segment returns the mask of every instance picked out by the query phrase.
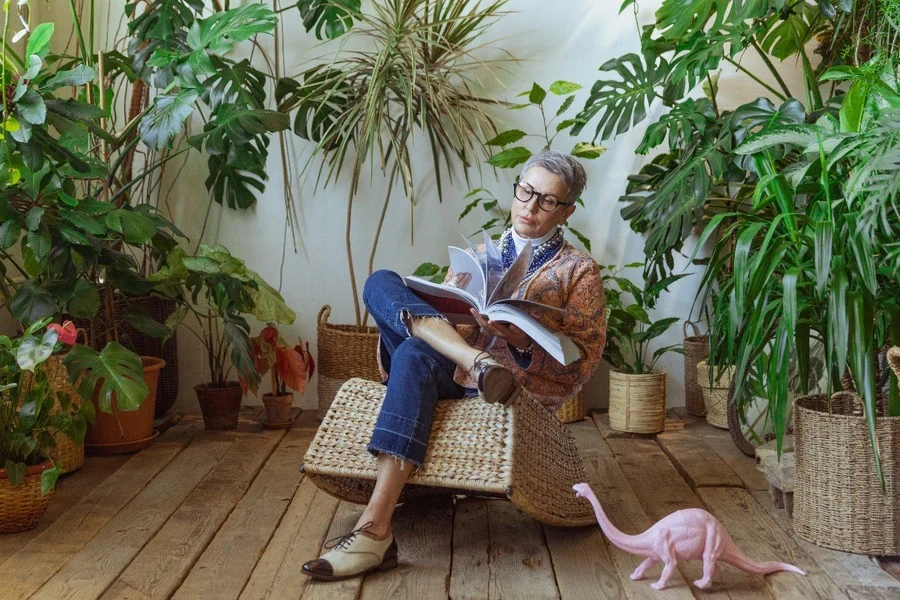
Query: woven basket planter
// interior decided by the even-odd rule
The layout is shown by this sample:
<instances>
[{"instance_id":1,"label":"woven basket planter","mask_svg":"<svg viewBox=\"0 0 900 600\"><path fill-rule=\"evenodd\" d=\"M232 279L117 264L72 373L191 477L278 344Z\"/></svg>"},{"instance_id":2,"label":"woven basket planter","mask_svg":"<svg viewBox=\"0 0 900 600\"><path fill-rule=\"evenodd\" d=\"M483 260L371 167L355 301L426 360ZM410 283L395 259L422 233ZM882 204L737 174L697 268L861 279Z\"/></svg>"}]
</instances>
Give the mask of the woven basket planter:
<instances>
[{"instance_id":1,"label":"woven basket planter","mask_svg":"<svg viewBox=\"0 0 900 600\"><path fill-rule=\"evenodd\" d=\"M611 427L616 430L634 433L658 433L664 429L666 414L666 372L662 371L645 374L628 374L610 370L609 418Z\"/></svg>"},{"instance_id":2,"label":"woven basket planter","mask_svg":"<svg viewBox=\"0 0 900 600\"><path fill-rule=\"evenodd\" d=\"M572 433L528 393L523 393L511 408L485 402L478 397L446 400L437 403L424 466L414 470L400 497L400 502L436 493L473 494L508 498L520 509L548 525L579 526L597 523L591 507L572 492L572 485L588 479ZM356 503L367 503L376 480L376 460L366 449L387 389L379 383L352 378L342 386L305 455L302 470L316 486L339 498Z\"/></svg>"},{"instance_id":3,"label":"woven basket planter","mask_svg":"<svg viewBox=\"0 0 900 600\"><path fill-rule=\"evenodd\" d=\"M711 387L708 363L704 360L697 363L697 380L702 390L706 414L706 419L709 424L722 429L728 429L727 408L729 387L734 373L734 366L720 367L715 372Z\"/></svg>"},{"instance_id":4,"label":"woven basket planter","mask_svg":"<svg viewBox=\"0 0 900 600\"><path fill-rule=\"evenodd\" d=\"M687 336L687 327L689 322L685 322L683 330L684 334L683 346L684 352L684 383L686 410L689 414L703 417L706 413L706 409L701 386L698 382L697 364L708 357L710 352L709 337L699 335L699 329L691 322L695 335Z\"/></svg>"},{"instance_id":5,"label":"woven basket planter","mask_svg":"<svg viewBox=\"0 0 900 600\"><path fill-rule=\"evenodd\" d=\"M562 423L571 423L580 421L586 417L586 408L584 396L584 391L582 388L577 395L565 403L557 410L555 414L558 420Z\"/></svg>"},{"instance_id":6,"label":"woven basket planter","mask_svg":"<svg viewBox=\"0 0 900 600\"><path fill-rule=\"evenodd\" d=\"M48 461L39 465L28 467L25 476L17 486L13 486L7 477L5 469L0 468L0 533L11 533L24 531L35 527L46 510L53 494L52 490L45 495L41 495L41 475L45 469L51 468L52 464Z\"/></svg>"},{"instance_id":7,"label":"woven basket planter","mask_svg":"<svg viewBox=\"0 0 900 600\"><path fill-rule=\"evenodd\" d=\"M829 400L825 395L804 396L795 401L795 445L794 529L802 538L822 546L843 551L872 555L900 555L900 417L877 416L876 429L887 492L881 490L861 401L853 394L841 391Z\"/></svg>"},{"instance_id":8,"label":"woven basket planter","mask_svg":"<svg viewBox=\"0 0 900 600\"><path fill-rule=\"evenodd\" d=\"M318 386L318 419L324 418L336 394L346 380L357 377L373 381L381 381L381 376L377 360L379 334L376 327L366 327L362 332L354 325L334 325L327 322L331 309L328 304L321 308L317 318Z\"/></svg>"}]
</instances>

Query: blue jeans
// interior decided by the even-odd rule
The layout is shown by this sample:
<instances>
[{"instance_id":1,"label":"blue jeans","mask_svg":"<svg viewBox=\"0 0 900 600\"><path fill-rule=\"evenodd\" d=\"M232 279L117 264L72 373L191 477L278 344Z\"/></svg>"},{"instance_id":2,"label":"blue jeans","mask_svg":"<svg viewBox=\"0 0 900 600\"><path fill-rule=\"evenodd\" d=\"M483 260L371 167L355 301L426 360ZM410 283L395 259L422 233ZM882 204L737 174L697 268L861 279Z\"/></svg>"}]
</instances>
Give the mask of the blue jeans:
<instances>
[{"instance_id":1,"label":"blue jeans","mask_svg":"<svg viewBox=\"0 0 900 600\"><path fill-rule=\"evenodd\" d=\"M441 313L422 300L408 289L399 274L386 270L373 272L365 283L363 299L379 330L381 338L379 350L383 367L388 373L386 395L367 449L373 455L385 454L397 457L419 466L423 464L432 426L434 409L438 400L463 397L468 390L454 381L455 363L418 338L411 337L404 321L405 317L442 317Z\"/></svg>"}]
</instances>

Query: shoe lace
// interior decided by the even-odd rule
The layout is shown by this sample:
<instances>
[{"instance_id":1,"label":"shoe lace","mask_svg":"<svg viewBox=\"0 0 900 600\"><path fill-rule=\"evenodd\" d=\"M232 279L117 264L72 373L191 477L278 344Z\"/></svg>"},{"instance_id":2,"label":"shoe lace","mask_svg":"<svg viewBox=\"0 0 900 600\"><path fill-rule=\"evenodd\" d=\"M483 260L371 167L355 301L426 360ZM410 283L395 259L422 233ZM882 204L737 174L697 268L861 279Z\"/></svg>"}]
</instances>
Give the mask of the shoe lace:
<instances>
[{"instance_id":1,"label":"shoe lace","mask_svg":"<svg viewBox=\"0 0 900 600\"><path fill-rule=\"evenodd\" d=\"M352 540L361 533L369 530L374 524L371 520L359 528L349 532L341 536L338 536L325 542L324 548L329 549L336 548L341 550L346 549Z\"/></svg>"},{"instance_id":2,"label":"shoe lace","mask_svg":"<svg viewBox=\"0 0 900 600\"><path fill-rule=\"evenodd\" d=\"M476 376L488 365L492 363L487 362L491 357L490 353L486 351L480 351L476 356L473 362L473 365L470 370L471 373Z\"/></svg>"}]
</instances>

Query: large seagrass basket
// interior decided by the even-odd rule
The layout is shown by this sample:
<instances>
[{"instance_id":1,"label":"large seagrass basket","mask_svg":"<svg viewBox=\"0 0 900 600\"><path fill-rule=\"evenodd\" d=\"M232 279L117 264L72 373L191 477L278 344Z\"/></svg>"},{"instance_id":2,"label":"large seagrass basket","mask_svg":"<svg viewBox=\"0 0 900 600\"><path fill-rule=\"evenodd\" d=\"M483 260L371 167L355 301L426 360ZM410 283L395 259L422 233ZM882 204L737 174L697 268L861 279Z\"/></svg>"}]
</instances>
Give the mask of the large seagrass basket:
<instances>
[{"instance_id":1,"label":"large seagrass basket","mask_svg":"<svg viewBox=\"0 0 900 600\"><path fill-rule=\"evenodd\" d=\"M698 329L694 323L686 321L683 327L684 337L683 341L684 357L684 384L686 409L689 414L703 417L706 413L706 408L704 402L702 388L698 380L697 366L699 362L706 359L710 352L709 336L700 335ZM687 329L689 323L693 329L694 335L689 336Z\"/></svg>"},{"instance_id":2,"label":"large seagrass basket","mask_svg":"<svg viewBox=\"0 0 900 600\"><path fill-rule=\"evenodd\" d=\"M528 394L523 393L511 409L487 403L477 397L442 401L436 406L431 437L424 465L413 473L400 498L401 502L437 492L506 497L522 510L543 522L554 525L579 526L596 522L590 505L574 496L572 485L588 479L570 431ZM358 503L367 503L373 489L376 475L376 461L366 448L385 394L385 387L378 383L355 378L347 381L338 392L304 458L303 471L318 487L339 498Z\"/></svg>"},{"instance_id":3,"label":"large seagrass basket","mask_svg":"<svg viewBox=\"0 0 900 600\"><path fill-rule=\"evenodd\" d=\"M362 332L354 325L336 325L328 323L331 307L327 304L321 308L317 318L318 400L318 418L323 419L340 387L349 379L355 377L376 381L381 378L377 360L379 334L376 327L366 327Z\"/></svg>"},{"instance_id":4,"label":"large seagrass basket","mask_svg":"<svg viewBox=\"0 0 900 600\"><path fill-rule=\"evenodd\" d=\"M889 417L879 414L876 420L876 430L886 490L881 489L861 400L852 392L840 392L829 398L823 395L804 396L795 400L795 473L793 527L799 536L816 544L843 551L872 555L900 555L900 417Z\"/></svg>"}]
</instances>

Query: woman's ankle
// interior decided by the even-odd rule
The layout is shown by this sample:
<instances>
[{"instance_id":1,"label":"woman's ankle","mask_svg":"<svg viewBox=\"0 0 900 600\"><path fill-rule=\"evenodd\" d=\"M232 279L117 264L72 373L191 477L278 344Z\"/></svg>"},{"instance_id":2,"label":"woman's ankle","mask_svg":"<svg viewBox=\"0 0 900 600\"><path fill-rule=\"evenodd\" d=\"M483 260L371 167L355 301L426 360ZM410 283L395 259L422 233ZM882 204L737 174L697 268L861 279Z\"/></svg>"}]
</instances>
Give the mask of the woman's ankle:
<instances>
[{"instance_id":1,"label":"woman's ankle","mask_svg":"<svg viewBox=\"0 0 900 600\"><path fill-rule=\"evenodd\" d=\"M366 527L361 531L363 535L372 539L379 540L385 539L391 535L391 528L389 523L385 525L381 524L376 524L372 519L366 518L361 518L358 523L354 526L354 530L359 530L364 527Z\"/></svg>"}]
</instances>

